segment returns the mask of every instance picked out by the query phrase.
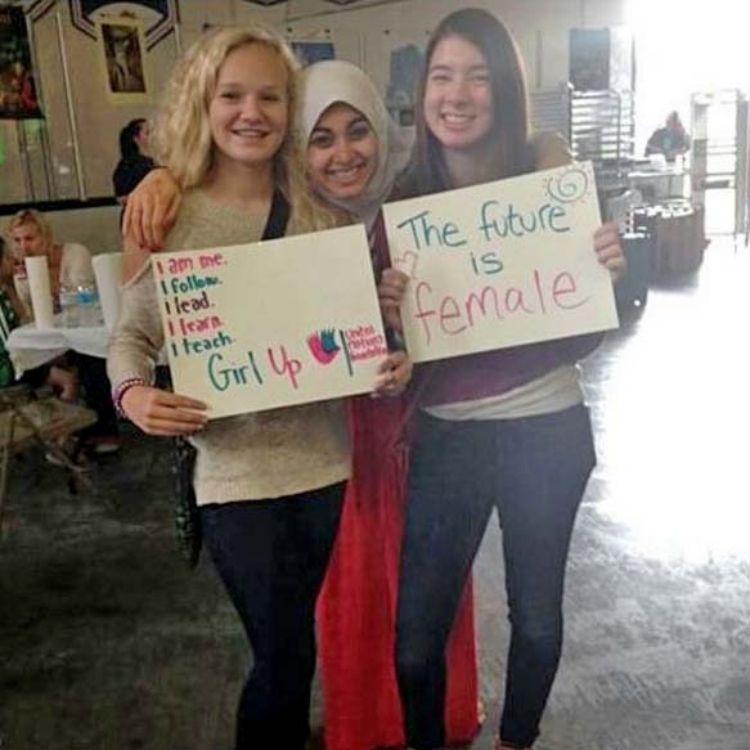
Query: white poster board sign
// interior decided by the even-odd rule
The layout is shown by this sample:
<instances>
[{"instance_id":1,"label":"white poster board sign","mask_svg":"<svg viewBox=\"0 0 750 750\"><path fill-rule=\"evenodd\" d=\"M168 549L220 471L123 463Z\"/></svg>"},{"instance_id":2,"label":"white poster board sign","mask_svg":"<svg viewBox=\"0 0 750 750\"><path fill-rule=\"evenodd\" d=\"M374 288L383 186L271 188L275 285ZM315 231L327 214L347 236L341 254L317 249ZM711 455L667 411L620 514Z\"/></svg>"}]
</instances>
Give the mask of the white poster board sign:
<instances>
[{"instance_id":1,"label":"white poster board sign","mask_svg":"<svg viewBox=\"0 0 750 750\"><path fill-rule=\"evenodd\" d=\"M593 234L601 224L593 170L590 163L575 163L565 167L385 205L383 210L393 266L411 277L401 312L408 352L415 363L614 328L619 324L609 272L598 262L593 247Z\"/></svg>"},{"instance_id":2,"label":"white poster board sign","mask_svg":"<svg viewBox=\"0 0 750 750\"><path fill-rule=\"evenodd\" d=\"M373 390L377 367L387 353L365 229L360 225L246 245L159 254L152 259L159 297L174 391L208 402L212 418L346 396Z\"/></svg>"}]
</instances>

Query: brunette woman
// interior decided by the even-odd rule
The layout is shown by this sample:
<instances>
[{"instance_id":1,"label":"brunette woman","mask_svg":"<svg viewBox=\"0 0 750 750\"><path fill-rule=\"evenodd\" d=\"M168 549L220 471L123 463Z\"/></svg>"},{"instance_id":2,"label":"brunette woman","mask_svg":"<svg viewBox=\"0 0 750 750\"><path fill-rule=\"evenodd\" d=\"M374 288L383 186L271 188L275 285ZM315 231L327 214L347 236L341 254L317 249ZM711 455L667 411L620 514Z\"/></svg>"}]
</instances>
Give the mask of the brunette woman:
<instances>
[{"instance_id":1,"label":"brunette woman","mask_svg":"<svg viewBox=\"0 0 750 750\"><path fill-rule=\"evenodd\" d=\"M590 419L582 397L577 362L599 343L599 335L572 338L456 358L418 368L419 417L409 474L398 605L396 658L408 744L418 750L442 747L446 741L444 721L446 644L468 574L493 509L497 509L502 532L511 637L498 748L530 748L537 736L541 718L556 672L561 651L563 581L570 539L578 507L595 460ZM571 158L563 141L554 135L529 136L526 89L520 56L507 29L490 12L465 8L445 17L430 37L418 98L416 151L413 165L399 192L403 197L428 194L564 165ZM623 255L615 229L607 224L595 233L593 251L615 277L623 268Z\"/></svg>"}]
</instances>

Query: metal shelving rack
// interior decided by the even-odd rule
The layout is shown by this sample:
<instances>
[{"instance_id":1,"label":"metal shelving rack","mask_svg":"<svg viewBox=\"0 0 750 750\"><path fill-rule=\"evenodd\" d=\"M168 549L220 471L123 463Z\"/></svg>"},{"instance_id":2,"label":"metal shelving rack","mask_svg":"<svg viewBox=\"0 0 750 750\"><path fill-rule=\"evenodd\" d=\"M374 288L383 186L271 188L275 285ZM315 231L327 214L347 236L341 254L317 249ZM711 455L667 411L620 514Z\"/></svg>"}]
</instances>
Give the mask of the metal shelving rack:
<instances>
[{"instance_id":1,"label":"metal shelving rack","mask_svg":"<svg viewBox=\"0 0 750 750\"><path fill-rule=\"evenodd\" d=\"M632 91L574 91L570 95L570 140L573 153L577 160L592 160L601 191L602 187L624 183L634 158L635 142L634 97Z\"/></svg>"},{"instance_id":2,"label":"metal shelving rack","mask_svg":"<svg viewBox=\"0 0 750 750\"><path fill-rule=\"evenodd\" d=\"M573 88L567 83L563 83L556 89L538 89L530 92L529 96L530 108L530 119L533 132L553 131L561 133L570 143L570 96Z\"/></svg>"}]
</instances>

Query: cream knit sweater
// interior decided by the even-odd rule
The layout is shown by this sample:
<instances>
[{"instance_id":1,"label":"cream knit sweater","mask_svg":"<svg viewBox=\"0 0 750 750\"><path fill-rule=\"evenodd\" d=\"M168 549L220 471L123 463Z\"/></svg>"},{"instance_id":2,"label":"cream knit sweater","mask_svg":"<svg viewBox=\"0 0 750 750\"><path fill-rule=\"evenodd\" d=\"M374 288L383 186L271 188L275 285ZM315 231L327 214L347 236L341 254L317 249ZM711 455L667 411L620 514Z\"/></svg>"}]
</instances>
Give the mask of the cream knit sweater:
<instances>
[{"instance_id":1,"label":"cream knit sweater","mask_svg":"<svg viewBox=\"0 0 750 750\"><path fill-rule=\"evenodd\" d=\"M194 480L198 504L277 498L318 488L347 479L350 473L350 451L342 401L329 401L213 420L191 441L198 450ZM164 339L153 274L149 263L123 288L122 313L109 345L108 373L114 387L127 378L137 376L153 383L154 365ZM265 219L215 203L198 189L185 194L178 220L168 238L166 250L195 249L255 242L260 239ZM292 220L286 234L296 233Z\"/></svg>"}]
</instances>

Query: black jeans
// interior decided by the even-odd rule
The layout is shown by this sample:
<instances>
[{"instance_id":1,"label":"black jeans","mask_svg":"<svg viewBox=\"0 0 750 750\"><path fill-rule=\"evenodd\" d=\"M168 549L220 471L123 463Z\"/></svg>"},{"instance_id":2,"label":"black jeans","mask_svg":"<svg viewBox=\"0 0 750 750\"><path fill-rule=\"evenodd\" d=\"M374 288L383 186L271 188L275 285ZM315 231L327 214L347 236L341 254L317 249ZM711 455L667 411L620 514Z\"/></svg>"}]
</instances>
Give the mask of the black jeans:
<instances>
[{"instance_id":1,"label":"black jeans","mask_svg":"<svg viewBox=\"0 0 750 750\"><path fill-rule=\"evenodd\" d=\"M445 647L464 585L493 508L497 506L502 532L511 637L507 666L505 703L499 732L507 744L527 747L534 741L559 661L562 642L562 604L565 564L576 513L595 459L590 422L585 406L579 406L556 413L523 419L455 422L423 416L411 463L399 589L396 650L397 673L404 710L408 744L420 750L444 745Z\"/></svg>"},{"instance_id":2,"label":"black jeans","mask_svg":"<svg viewBox=\"0 0 750 750\"><path fill-rule=\"evenodd\" d=\"M317 490L279 499L207 505L200 508L204 540L220 576L241 618L253 652L253 664L241 695L237 718L236 750L267 750L271 748L303 750L309 735L310 692L316 661L314 614L316 600L323 581L339 522L345 484L341 483Z\"/></svg>"}]
</instances>

